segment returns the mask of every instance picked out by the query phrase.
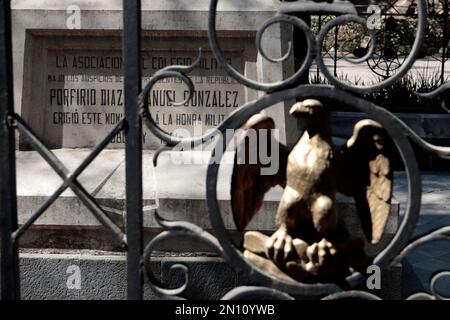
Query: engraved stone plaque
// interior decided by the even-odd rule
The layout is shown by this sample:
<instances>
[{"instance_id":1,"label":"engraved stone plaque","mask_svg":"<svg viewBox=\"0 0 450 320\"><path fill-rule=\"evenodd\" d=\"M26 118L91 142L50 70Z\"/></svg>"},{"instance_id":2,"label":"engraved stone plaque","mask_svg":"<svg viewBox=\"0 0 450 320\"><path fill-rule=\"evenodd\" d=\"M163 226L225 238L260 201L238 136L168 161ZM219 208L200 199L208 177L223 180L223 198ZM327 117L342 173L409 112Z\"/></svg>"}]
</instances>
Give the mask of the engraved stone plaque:
<instances>
[{"instance_id":1,"label":"engraved stone plaque","mask_svg":"<svg viewBox=\"0 0 450 320\"><path fill-rule=\"evenodd\" d=\"M51 35L35 32L28 37L25 48L25 65L22 107L22 115L47 145L53 148L90 148L97 144L122 118L124 113L123 62L121 52L120 33L108 32L81 32L67 37L61 32ZM188 31L149 31L144 33L142 44L142 85L144 86L155 72L170 65L192 65L199 55L199 48L203 48L199 64L189 75L194 84L195 89L190 100L178 107L175 103L185 101L189 94L188 88L179 78L166 78L157 83L149 95L149 108L154 119L164 130L179 136L190 136L199 135L210 129L215 127L231 113L246 102L246 97L251 96L242 85L227 75L215 58L209 48L206 34L202 32ZM250 65L256 65L257 56L254 47L254 32L240 32L221 33L221 42L227 61L239 72L244 74ZM144 148L155 149L162 144L145 129L142 137ZM125 134L121 133L110 143L109 148L122 148ZM27 145L21 140L22 149Z\"/></svg>"}]
</instances>

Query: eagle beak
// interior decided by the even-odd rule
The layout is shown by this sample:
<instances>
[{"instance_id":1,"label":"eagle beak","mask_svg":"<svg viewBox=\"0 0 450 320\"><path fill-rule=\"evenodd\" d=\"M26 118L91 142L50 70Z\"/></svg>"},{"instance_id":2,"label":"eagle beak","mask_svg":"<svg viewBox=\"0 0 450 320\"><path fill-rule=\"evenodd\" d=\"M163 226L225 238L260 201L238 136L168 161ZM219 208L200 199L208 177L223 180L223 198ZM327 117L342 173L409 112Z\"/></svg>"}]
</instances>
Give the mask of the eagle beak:
<instances>
[{"instance_id":1,"label":"eagle beak","mask_svg":"<svg viewBox=\"0 0 450 320\"><path fill-rule=\"evenodd\" d=\"M294 104L290 110L290 115L295 117L298 118L303 118L311 115L312 114L312 110L304 106L303 102L299 102L299 103Z\"/></svg>"}]
</instances>

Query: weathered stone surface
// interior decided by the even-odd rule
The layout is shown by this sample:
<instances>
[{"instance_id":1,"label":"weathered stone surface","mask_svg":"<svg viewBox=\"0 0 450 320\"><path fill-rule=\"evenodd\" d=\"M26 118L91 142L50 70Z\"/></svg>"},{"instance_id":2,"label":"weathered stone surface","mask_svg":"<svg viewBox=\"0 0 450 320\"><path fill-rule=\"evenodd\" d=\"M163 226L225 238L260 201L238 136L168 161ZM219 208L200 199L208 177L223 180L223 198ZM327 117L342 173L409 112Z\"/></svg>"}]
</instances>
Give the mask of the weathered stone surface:
<instances>
[{"instance_id":1,"label":"weathered stone surface","mask_svg":"<svg viewBox=\"0 0 450 320\"><path fill-rule=\"evenodd\" d=\"M62 183L62 180L37 152L33 151L27 152L16 152L17 164L17 187L20 196L47 196L54 192ZM115 171L124 161L124 154L105 149L83 172L78 179L89 193L97 194L105 182L109 180L111 176ZM90 150L84 149L62 149L53 151L69 171L73 171L80 165L90 152ZM69 188L61 195L64 197L73 197L74 193Z\"/></svg>"},{"instance_id":2,"label":"weathered stone surface","mask_svg":"<svg viewBox=\"0 0 450 320\"><path fill-rule=\"evenodd\" d=\"M152 167L152 152L144 152L144 226L149 227L159 227L153 217L153 209L158 207L158 212L167 219L190 221L209 230L211 226L205 200L206 196L206 171L209 152L194 152L166 152L161 154L156 169ZM107 150L104 157L94 162L81 180L109 214L119 219L123 212L125 197L125 179L123 163L124 155L122 150ZM21 181L18 186L19 206L19 222L23 223L61 183L58 177L48 180L46 188L42 188L43 175L55 175L42 159L33 152L27 152L22 155L19 151L17 170ZM98 222L79 200L68 191L67 196L58 199L37 222L37 225L58 225L99 226ZM248 226L246 230L275 231L274 216L276 212L282 189L278 187L269 191L261 209ZM230 193L231 163L226 161L221 166L219 176L217 194L226 229L236 230L232 217L229 203ZM337 208L351 227L359 222L351 199L338 197ZM72 169L88 154L88 150L56 150L55 152ZM397 226L398 204L393 204L391 219L388 223L387 234L392 234ZM77 161L72 162L69 160L72 154ZM229 159L233 154L228 154L224 157ZM112 164L109 168L108 161Z\"/></svg>"},{"instance_id":3,"label":"weathered stone surface","mask_svg":"<svg viewBox=\"0 0 450 320\"><path fill-rule=\"evenodd\" d=\"M43 250L32 253L20 253L22 298L26 300L49 300L53 299L70 300L95 300L119 300L126 299L126 260L123 254L112 254L82 250L78 251L67 251L63 253L56 253ZM217 299L236 286L248 284L249 277L245 275L238 276L228 264L219 258L196 256L198 257L153 257L152 269L156 278L173 289L183 283L183 275L177 271L170 270L170 266L180 262L186 265L191 269L191 285L186 292L185 296L191 299ZM371 292L388 299L399 299L399 285L401 269L398 265L382 273L382 289ZM67 288L68 277L73 273L68 272L69 266L76 266L80 267L81 277L80 290ZM144 299L159 299L151 290L147 284L144 284ZM360 288L364 290L364 285Z\"/></svg>"},{"instance_id":4,"label":"weathered stone surface","mask_svg":"<svg viewBox=\"0 0 450 320\"><path fill-rule=\"evenodd\" d=\"M93 147L123 115L123 87L121 49L122 7L121 1L99 1L94 4L87 0L62 1L56 4L48 1L15 0L12 4L14 66L15 108L45 142L50 147ZM186 6L175 0L160 0L142 4L142 19L143 35L142 48L143 84L147 82L150 75L168 65L189 65L196 59L199 47L203 48L200 64L191 74L196 89L191 102L176 108L170 100L183 101L186 96L186 87L180 80L167 79L157 84L149 97L153 117L166 131L176 131L175 135L196 135L214 127L230 113L247 101L257 98L259 94L239 84L225 73L213 57L207 38L207 28L209 1L203 0ZM236 0L219 3L217 29L224 55L237 71L258 81L269 83L281 80L293 73L293 56L283 63L275 64L261 58L254 45L255 34L261 24L276 13L278 4L270 0L259 0L244 4ZM282 56L286 51L290 33L286 27L276 25L265 31L263 42L266 54L272 57ZM281 130L280 139L286 142L286 132L295 137L296 122L285 115L290 103L281 103L265 111L274 118ZM146 148L155 149L161 142L144 129L143 142ZM70 27L73 11L66 12L69 7L80 10L80 26L76 29ZM123 148L124 137L120 133L108 147L113 148ZM26 149L26 144L22 138L19 145Z\"/></svg>"},{"instance_id":5,"label":"weathered stone surface","mask_svg":"<svg viewBox=\"0 0 450 320\"><path fill-rule=\"evenodd\" d=\"M184 276L180 270L171 270L172 265L179 263L186 265L190 271L190 278L189 285L186 291L182 296L191 299L201 300L208 299L219 299L236 286L237 277L234 271L222 259L216 258L185 258L176 257L172 258L166 258L162 259L161 272L162 283L167 284L169 288L177 288L184 284Z\"/></svg>"},{"instance_id":6,"label":"weathered stone surface","mask_svg":"<svg viewBox=\"0 0 450 320\"><path fill-rule=\"evenodd\" d=\"M244 253L244 257L265 273L275 276L275 277L286 281L291 281L291 282L295 281L283 272L270 260L257 255L245 249Z\"/></svg>"},{"instance_id":7,"label":"weathered stone surface","mask_svg":"<svg viewBox=\"0 0 450 320\"><path fill-rule=\"evenodd\" d=\"M120 33L84 31L85 37L72 37L65 32L30 32L28 49L25 56L25 64L38 67L26 68L24 76L24 90L22 116L47 146L54 148L84 148L95 146L123 118L124 98ZM218 125L233 111L245 103L245 88L227 75L209 50L204 50L198 66L190 75L195 87L191 100L181 106L175 106L174 102L182 102L189 96L185 85L180 79L168 78L160 81L149 94L149 107L156 122L166 131L178 136L191 137L202 134ZM197 59L199 47L208 48L208 40L205 32L170 31L146 31L143 37L144 48L142 52L143 82L146 83L155 72L170 65L191 65ZM221 37L224 53L232 66L243 74L246 61L256 60L256 53L253 45L254 32L235 32ZM160 141L145 129L142 137L144 148L154 149L160 146ZM113 148L123 148L125 135L121 133L114 138L108 147ZM26 143L21 140L21 146L26 148Z\"/></svg>"},{"instance_id":8,"label":"weathered stone surface","mask_svg":"<svg viewBox=\"0 0 450 320\"><path fill-rule=\"evenodd\" d=\"M70 300L119 300L126 299L127 286L126 279L126 263L125 256L121 255L93 255L79 250L79 254L73 253L64 254L34 253L21 254L21 278L22 298L26 300L53 300L57 299ZM68 286L69 278L73 273L74 266L80 271L81 280L79 289ZM145 285L144 295L145 299L156 299L156 297L149 287ZM158 278L160 276L160 261L156 260L153 264L153 269Z\"/></svg>"},{"instance_id":9,"label":"weathered stone surface","mask_svg":"<svg viewBox=\"0 0 450 320\"><path fill-rule=\"evenodd\" d=\"M243 245L244 249L249 250L249 251L258 255L262 255L266 253L266 248L265 243L267 242L268 238L267 236L259 232L253 231L249 231L244 234L244 240Z\"/></svg>"}]
</instances>

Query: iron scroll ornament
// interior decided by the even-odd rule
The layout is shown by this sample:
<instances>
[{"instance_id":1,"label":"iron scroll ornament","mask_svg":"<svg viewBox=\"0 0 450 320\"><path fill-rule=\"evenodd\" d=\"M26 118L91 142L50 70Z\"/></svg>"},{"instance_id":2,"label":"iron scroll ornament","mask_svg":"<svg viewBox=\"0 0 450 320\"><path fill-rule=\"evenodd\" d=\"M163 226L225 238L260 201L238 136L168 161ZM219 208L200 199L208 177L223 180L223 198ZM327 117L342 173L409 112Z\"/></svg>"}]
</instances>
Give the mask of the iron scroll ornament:
<instances>
[{"instance_id":1,"label":"iron scroll ornament","mask_svg":"<svg viewBox=\"0 0 450 320\"><path fill-rule=\"evenodd\" d=\"M351 22L360 24L368 32L371 39L368 52L364 57L356 59L345 59L353 63L360 63L366 61L370 58L376 43L376 37L375 30L368 29L366 20L354 13L356 10L348 10L348 14L343 14L329 21L320 32L317 39L313 39L311 30L300 18L285 14L281 9L277 16L264 23L258 31L256 41L256 46L263 57L273 62L283 62L291 51L293 45L289 44L288 53L281 58L268 58L264 51L261 43L262 35L269 26L277 22L282 23L288 23L300 29L305 35L307 43L307 53L302 65L292 77L275 83L260 83L245 77L228 64L222 52L216 30L216 23L217 9L219 0L211 0L210 4L208 29L209 35L210 45L217 60L231 77L240 83L250 88L262 91L271 92L286 89L309 71L312 61L312 56L314 56L319 69L328 81L332 84L341 89L357 93L366 93L382 89L392 84L404 76L412 67L420 52L425 34L426 24L426 5L425 0L417 0L418 21L415 39L410 53L396 73L393 75L376 84L368 86L359 86L351 85L339 80L326 68L321 54L321 50L327 33L337 26L343 24ZM342 4L336 3L340 1L334 1L328 4L327 12L333 12L338 15L342 13ZM304 1L309 4L305 12L314 13L323 10L320 2L311 4L309 1ZM296 1L296 10L302 10L302 1Z\"/></svg>"},{"instance_id":2,"label":"iron scroll ornament","mask_svg":"<svg viewBox=\"0 0 450 320\"><path fill-rule=\"evenodd\" d=\"M395 258L406 244L411 236L418 219L420 207L421 186L417 163L409 141L402 131L402 126L394 116L387 111L362 99L358 99L347 93L330 86L316 85L306 85L268 95L251 105L230 116L235 119L230 129L238 129L253 115L283 100L312 98L329 100L340 103L344 103L366 113L372 119L380 123L392 138L397 147L405 165L408 178L408 190L409 200L404 218L397 233L387 247L375 257L373 263L383 268L387 267ZM307 284L284 281L261 272L247 262L242 255L228 240L227 232L222 221L216 195L217 182L220 159L220 155L218 161L209 165L207 175L207 200L211 223L216 237L219 241L225 253L224 257L230 265L240 272L253 276L257 279L257 283L285 292L296 297L309 296L314 296L318 297L338 291L343 288L336 289L336 284ZM365 278L363 274L355 273L346 278L347 288L353 288L361 283ZM231 141L227 141L223 147L225 152L226 145ZM214 150L223 151L219 148Z\"/></svg>"},{"instance_id":3,"label":"iron scroll ornament","mask_svg":"<svg viewBox=\"0 0 450 320\"><path fill-rule=\"evenodd\" d=\"M361 18L354 15L344 15L330 22L320 35L317 44L300 19L282 15L278 16L264 24L257 37L259 43L262 34L267 27L276 22L286 22L294 24L304 31L307 36L308 54L303 65L292 78L273 84L261 84L245 78L229 66L223 58L215 33L215 18L218 0L212 0L210 10L209 36L214 55L231 77L247 87L268 92L266 96L246 104L234 112L214 130L202 136L191 139L174 137L158 126L152 118L148 108L148 94L158 80L168 77L180 78L188 87L191 94L195 88L187 75L195 66L172 66L159 71L153 76L140 97L141 114L145 123L153 133L167 144L162 150L175 146L195 146L211 140L215 135L223 133L228 129L238 129L252 116L278 103L292 99L305 99L309 98L324 99L349 106L365 113L384 127L394 142L404 163L408 181L408 201L404 217L394 237L386 247L374 258L373 263L383 268L400 260L411 248L426 242L444 238L450 240L448 230L436 230L434 234L421 236L410 243L409 242L419 217L422 190L419 170L411 145L413 141L425 150L445 159L450 159L450 148L435 146L423 140L404 123L389 111L355 96L351 92L358 93L372 91L386 86L394 82L407 72L415 60L423 38L425 18L424 1L419 1L419 23L413 50L403 66L396 75L372 87L360 88L344 84L333 78L330 74L324 73L334 86L322 85L302 85L292 89L285 89L306 72L312 60L313 48L320 50L326 31L341 23L350 21L362 23ZM186 276L185 283L178 289L166 289L152 275L150 264L152 252L159 242L171 237L186 236L207 244L240 274L245 274L249 281L260 287L236 288L223 298L245 297L247 292L252 290L275 297L284 298L286 294L295 298L308 297L335 299L354 297L377 300L377 296L350 290L363 282L366 275L356 272L347 277L345 286L339 286L333 283L308 284L292 281L286 281L265 273L246 260L240 251L228 239L228 235L221 217L217 196L217 183L220 161L214 161L208 165L206 187L208 212L214 232L214 236L191 223L178 221L169 222L157 216L157 220L166 230L147 244L144 256L144 266L152 287L156 293L166 298L179 298L189 284L189 271L186 266L176 265ZM215 148L210 157L218 160L214 150L225 151L232 138L227 139L219 148ZM443 271L432 279L432 290L437 280L449 274ZM288 55L276 59L262 55L274 62L283 61ZM325 68L320 58L316 61L321 68ZM443 298L433 291L433 298ZM288 54L292 53L290 45Z\"/></svg>"},{"instance_id":4,"label":"iron scroll ornament","mask_svg":"<svg viewBox=\"0 0 450 320\"><path fill-rule=\"evenodd\" d=\"M369 117L383 125L395 143L404 162L408 179L408 203L403 220L395 236L385 249L375 257L373 263L383 268L398 260L398 256L402 254L407 247L417 222L419 216L421 200L421 184L418 166L409 139L413 133L404 123L388 111L364 100L331 86L319 85L305 85L295 88L267 95L257 101L249 103L231 115L223 124L229 129L236 129L240 127L253 115L279 102L296 98L300 99L312 97L319 99L329 99L334 102L345 103L363 112L367 113ZM284 281L263 272L246 260L241 253L228 239L228 235L221 217L216 193L218 173L220 164L216 162L209 165L207 173L207 201L210 218L214 232L214 237L197 226L184 222L161 223L168 229L161 237L181 236L185 235L210 245L218 253L238 272L244 275L256 284L286 293L297 298L306 296L321 297L355 287L365 279L365 275L357 272L346 278L347 287L343 288L333 284L307 284ZM147 272L151 276L150 263L152 248L161 240L158 236L149 243L146 249L145 259ZM157 291L166 297L172 297L182 293L187 286L187 282L177 291L168 291L153 284ZM436 154L450 158L450 148L432 149ZM430 145L420 144L424 148L430 148ZM222 145L224 151L229 141ZM187 267L181 267L184 271L187 275Z\"/></svg>"}]
</instances>

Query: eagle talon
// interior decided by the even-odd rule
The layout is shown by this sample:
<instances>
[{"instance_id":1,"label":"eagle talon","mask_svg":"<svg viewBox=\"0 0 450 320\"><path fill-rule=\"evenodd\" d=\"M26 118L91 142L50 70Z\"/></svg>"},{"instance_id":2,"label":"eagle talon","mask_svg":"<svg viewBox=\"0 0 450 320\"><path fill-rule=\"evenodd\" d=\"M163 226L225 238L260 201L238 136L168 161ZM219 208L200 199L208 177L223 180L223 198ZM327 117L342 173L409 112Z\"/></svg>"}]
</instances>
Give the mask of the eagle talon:
<instances>
[{"instance_id":1,"label":"eagle talon","mask_svg":"<svg viewBox=\"0 0 450 320\"><path fill-rule=\"evenodd\" d=\"M244 131L240 136L234 159L231 194L233 217L238 230L242 232L264 203L264 196L272 187L279 186L284 188L276 215L275 222L279 228L264 245L258 247L260 255L264 255L278 266L280 270L286 270L302 281L335 281L347 274L349 267L365 265L364 245L353 246L348 240L350 231L336 209L336 193L340 193L354 198L363 233L372 244L378 243L383 235L390 214L393 180L393 172L390 159L393 145L386 130L376 121L369 119L361 120L354 125L353 133L348 142L338 148L333 144L330 108L317 99L307 99L294 105L289 113L303 123L304 131L303 135L291 149L279 142L274 135L266 135L275 128L275 122L270 117L260 114L252 116L243 127ZM262 173L266 165L260 161L241 163L242 158L248 159L250 154L259 154L258 146L263 142L271 146L272 150L278 150L278 172L269 176ZM338 241L333 244L328 241L332 237ZM311 243L314 239L322 239L315 243Z\"/></svg>"},{"instance_id":2,"label":"eagle talon","mask_svg":"<svg viewBox=\"0 0 450 320\"><path fill-rule=\"evenodd\" d=\"M312 272L316 271L320 267L327 263L332 256L336 255L337 251L333 244L329 242L323 238L320 242L316 242L309 246L306 250L306 259L304 259L305 265L305 270Z\"/></svg>"},{"instance_id":3,"label":"eagle talon","mask_svg":"<svg viewBox=\"0 0 450 320\"><path fill-rule=\"evenodd\" d=\"M291 236L290 236L285 228L281 228L275 232L268 240L266 246L266 256L270 259L276 263L280 264L289 260L293 256L294 252L293 240Z\"/></svg>"}]
</instances>

